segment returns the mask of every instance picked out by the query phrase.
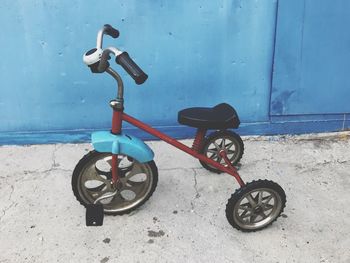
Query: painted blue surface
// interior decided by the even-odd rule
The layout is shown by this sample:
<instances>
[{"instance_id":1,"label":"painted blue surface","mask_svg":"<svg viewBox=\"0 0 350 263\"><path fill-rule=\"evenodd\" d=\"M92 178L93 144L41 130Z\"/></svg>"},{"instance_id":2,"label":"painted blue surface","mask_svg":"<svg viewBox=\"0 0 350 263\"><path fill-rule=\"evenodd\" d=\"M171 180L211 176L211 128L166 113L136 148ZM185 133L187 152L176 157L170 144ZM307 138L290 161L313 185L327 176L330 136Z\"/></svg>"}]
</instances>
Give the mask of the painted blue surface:
<instances>
[{"instance_id":1,"label":"painted blue surface","mask_svg":"<svg viewBox=\"0 0 350 263\"><path fill-rule=\"evenodd\" d=\"M346 0L296 0L294 1L280 1L279 6L275 52L275 56L271 110L271 115L290 115L350 113L350 79L349 75L350 61L350 36L348 27L350 23L350 1Z\"/></svg>"},{"instance_id":2,"label":"painted blue surface","mask_svg":"<svg viewBox=\"0 0 350 263\"><path fill-rule=\"evenodd\" d=\"M312 132L341 130L349 127L348 81L346 74L350 62L349 39L346 28L349 18L349 3L345 0L328 1L324 0L283 0L259 1L255 0L183 1L148 0L142 1L108 1L108 9L105 2L83 1L34 0L30 1L4 0L0 2L0 22L4 41L0 42L1 57L0 68L0 144L16 144L87 141L92 131L110 129L111 111L107 102L117 94L114 80L104 74L92 74L82 62L82 54L94 46L97 30L107 22L120 29L121 35L117 40L105 39L105 45L115 45L128 52L150 77L143 86L136 86L118 65L113 66L122 74L125 84L125 102L126 112L178 138L191 137L194 133L193 129L177 125L177 112L182 108L196 106L212 106L222 102L232 104L238 111L242 124L238 131L242 134L264 134ZM148 139L152 137L125 124L126 132Z\"/></svg>"},{"instance_id":3,"label":"painted blue surface","mask_svg":"<svg viewBox=\"0 0 350 263\"><path fill-rule=\"evenodd\" d=\"M127 112L154 125L163 126L176 125L177 111L185 107L194 106L212 106L223 101L230 103L238 109L243 122L268 120L268 104L272 53L273 49L276 1L261 2L251 1L110 1L106 9L106 3L92 1L14 1L5 0L0 2L2 33L9 40L0 42L2 53L1 71L0 132L23 131L41 131L109 128L110 124L111 112L107 102L115 96L115 83L108 75L91 74L89 70L82 62L82 54L95 45L96 32L106 21L118 28L122 34L118 40L106 39L105 45L115 45L128 52L150 76L148 80L143 86L136 86L118 65L114 66L123 74L126 88L125 97L125 104Z\"/></svg>"},{"instance_id":4,"label":"painted blue surface","mask_svg":"<svg viewBox=\"0 0 350 263\"><path fill-rule=\"evenodd\" d=\"M115 135L107 131L100 131L92 133L91 137L91 141L93 146L96 151L101 152L110 152L114 154L122 154L127 155L137 160L138 162L143 163L153 160L154 156L153 152L148 145L147 145L141 140L133 136L125 134Z\"/></svg>"}]
</instances>

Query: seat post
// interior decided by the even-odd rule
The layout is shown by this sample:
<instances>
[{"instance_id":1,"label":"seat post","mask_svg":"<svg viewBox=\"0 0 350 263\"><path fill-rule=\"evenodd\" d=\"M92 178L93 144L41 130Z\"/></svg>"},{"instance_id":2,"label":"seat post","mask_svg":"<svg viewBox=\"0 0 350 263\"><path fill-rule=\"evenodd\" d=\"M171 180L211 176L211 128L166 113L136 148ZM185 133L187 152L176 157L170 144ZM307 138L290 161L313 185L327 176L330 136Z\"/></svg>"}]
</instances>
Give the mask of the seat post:
<instances>
[{"instance_id":1,"label":"seat post","mask_svg":"<svg viewBox=\"0 0 350 263\"><path fill-rule=\"evenodd\" d=\"M196 151L197 152L199 152L201 149L202 143L205 136L207 130L204 128L198 128L196 133L195 138L193 142L192 149Z\"/></svg>"}]
</instances>

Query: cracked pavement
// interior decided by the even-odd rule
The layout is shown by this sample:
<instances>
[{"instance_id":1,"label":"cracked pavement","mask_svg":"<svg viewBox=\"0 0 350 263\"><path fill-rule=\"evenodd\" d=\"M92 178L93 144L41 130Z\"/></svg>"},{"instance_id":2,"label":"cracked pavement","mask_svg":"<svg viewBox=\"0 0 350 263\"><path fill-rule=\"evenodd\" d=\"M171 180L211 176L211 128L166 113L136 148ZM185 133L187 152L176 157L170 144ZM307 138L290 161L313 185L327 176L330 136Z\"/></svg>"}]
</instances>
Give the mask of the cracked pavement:
<instances>
[{"instance_id":1,"label":"cracked pavement","mask_svg":"<svg viewBox=\"0 0 350 263\"><path fill-rule=\"evenodd\" d=\"M246 183L256 179L268 179L279 183L285 190L287 197L287 206L282 216L267 229L253 233L242 233L232 228L225 218L225 208L227 200L239 185L229 175L212 173L202 168L196 159L162 142L157 141L147 142L155 152L155 161L159 170L159 181L156 191L147 203L130 214L122 216L106 216L102 227L85 227L85 209L76 201L71 189L71 174L76 164L92 147L88 144L67 144L20 146L0 146L0 189L2 193L0 203L0 262L279 262L350 262L350 211L347 203L350 198L350 132L299 136L244 137L245 151L239 171ZM190 145L192 140L184 140L185 144Z\"/></svg>"}]
</instances>

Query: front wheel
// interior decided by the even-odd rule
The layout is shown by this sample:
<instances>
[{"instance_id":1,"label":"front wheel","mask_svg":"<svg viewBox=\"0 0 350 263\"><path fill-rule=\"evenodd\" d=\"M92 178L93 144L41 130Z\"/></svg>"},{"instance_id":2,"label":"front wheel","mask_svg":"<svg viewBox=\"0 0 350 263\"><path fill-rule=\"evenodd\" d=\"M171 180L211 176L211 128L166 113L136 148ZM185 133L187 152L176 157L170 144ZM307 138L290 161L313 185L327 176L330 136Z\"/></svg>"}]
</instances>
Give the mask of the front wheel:
<instances>
[{"instance_id":1,"label":"front wheel","mask_svg":"<svg viewBox=\"0 0 350 263\"><path fill-rule=\"evenodd\" d=\"M117 191L117 194L112 197L101 200L100 202L103 206L104 214L120 215L129 213L143 204L148 200L155 190L158 179L157 167L153 161L145 163L140 163L134 159L126 155L118 155L118 174L120 179L116 187L112 184L112 174L111 170L112 164L112 153L103 153L91 151L80 160L73 173L72 180L72 186L73 192L79 202L86 207L89 204L93 204L95 200L102 196L106 196L110 193Z\"/></svg>"},{"instance_id":2,"label":"front wheel","mask_svg":"<svg viewBox=\"0 0 350 263\"><path fill-rule=\"evenodd\" d=\"M253 181L238 189L231 197L228 201L226 208L226 216L230 224L237 229L246 232L258 231L272 224L280 215L283 211L286 201L286 196L284 190L276 183L266 180L259 180L257 181Z\"/></svg>"}]
</instances>

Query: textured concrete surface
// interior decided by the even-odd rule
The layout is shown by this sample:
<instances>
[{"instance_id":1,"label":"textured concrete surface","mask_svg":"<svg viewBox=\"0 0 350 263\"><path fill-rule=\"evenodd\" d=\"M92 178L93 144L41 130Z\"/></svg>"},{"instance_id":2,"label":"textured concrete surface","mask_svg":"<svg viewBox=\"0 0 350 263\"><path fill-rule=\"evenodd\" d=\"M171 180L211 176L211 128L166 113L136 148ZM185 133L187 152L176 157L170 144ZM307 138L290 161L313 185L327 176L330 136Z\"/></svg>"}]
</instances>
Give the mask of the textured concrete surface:
<instances>
[{"instance_id":1,"label":"textured concrete surface","mask_svg":"<svg viewBox=\"0 0 350 263\"><path fill-rule=\"evenodd\" d=\"M240 172L246 182L259 178L266 178L276 181L285 189L287 196L287 206L282 216L270 228L254 233L242 233L232 228L226 220L224 211L227 200L238 186L230 176L222 174L213 174L203 169L195 159L161 142L149 142L155 153L160 176L158 186L154 194L146 204L131 214L117 217L107 216L103 227L87 228L85 224L85 209L74 199L70 184L71 173L76 163L91 147L87 144L36 145L23 147L11 146L0 147L0 186L1 190L0 209L0 262L277 262L350 262L350 211L348 203L350 199L350 132L315 136L281 137L255 137L243 138L246 149Z\"/></svg>"}]
</instances>

